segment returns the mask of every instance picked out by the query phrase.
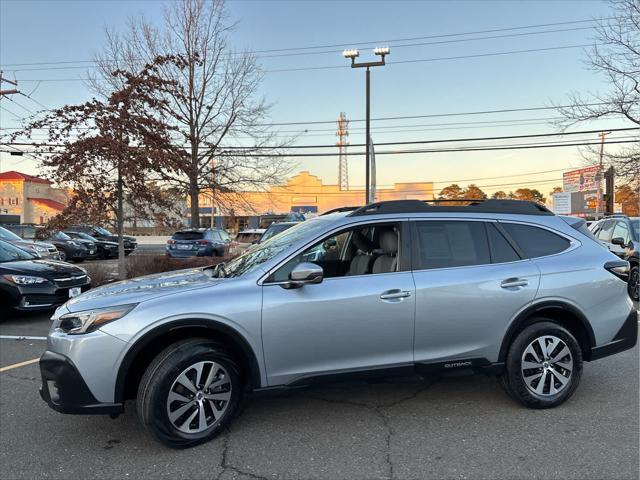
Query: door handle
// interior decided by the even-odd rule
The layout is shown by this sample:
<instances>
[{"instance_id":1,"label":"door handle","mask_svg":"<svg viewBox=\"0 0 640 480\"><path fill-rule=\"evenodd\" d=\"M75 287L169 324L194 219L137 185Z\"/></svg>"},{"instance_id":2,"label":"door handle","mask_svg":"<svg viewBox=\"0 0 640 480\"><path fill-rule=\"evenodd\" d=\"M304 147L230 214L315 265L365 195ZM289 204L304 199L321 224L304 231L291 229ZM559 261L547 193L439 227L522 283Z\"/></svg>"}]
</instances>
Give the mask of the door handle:
<instances>
[{"instance_id":1,"label":"door handle","mask_svg":"<svg viewBox=\"0 0 640 480\"><path fill-rule=\"evenodd\" d=\"M523 287L528 285L528 280L524 279L514 278L510 278L501 282L500 286L503 288Z\"/></svg>"},{"instance_id":2,"label":"door handle","mask_svg":"<svg viewBox=\"0 0 640 480\"><path fill-rule=\"evenodd\" d=\"M411 292L407 291L403 291L398 289L393 289L395 290L390 290L385 292L380 295L380 299L384 300L395 299L405 298L410 296Z\"/></svg>"}]
</instances>

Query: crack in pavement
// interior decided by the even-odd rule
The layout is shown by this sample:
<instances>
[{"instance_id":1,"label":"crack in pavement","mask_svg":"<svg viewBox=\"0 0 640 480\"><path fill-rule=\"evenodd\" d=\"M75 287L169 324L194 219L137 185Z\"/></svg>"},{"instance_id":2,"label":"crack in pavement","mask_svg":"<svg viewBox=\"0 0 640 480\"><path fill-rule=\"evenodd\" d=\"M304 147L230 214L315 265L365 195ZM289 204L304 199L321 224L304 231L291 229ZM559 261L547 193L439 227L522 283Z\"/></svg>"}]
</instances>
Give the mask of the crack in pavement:
<instances>
[{"instance_id":1,"label":"crack in pavement","mask_svg":"<svg viewBox=\"0 0 640 480\"><path fill-rule=\"evenodd\" d=\"M233 465L231 463L228 459L230 430L226 430L223 442L223 448L221 461L220 466L223 470L217 475L216 480L220 480L224 474L228 471L232 471L240 475L242 475L258 480L269 480L268 477L262 476L257 475L246 471L241 470L240 468Z\"/></svg>"},{"instance_id":2,"label":"crack in pavement","mask_svg":"<svg viewBox=\"0 0 640 480\"><path fill-rule=\"evenodd\" d=\"M6 376L17 380L21 380L32 381L37 382L39 379L35 377L18 376L10 373L5 373Z\"/></svg>"},{"instance_id":3,"label":"crack in pavement","mask_svg":"<svg viewBox=\"0 0 640 480\"><path fill-rule=\"evenodd\" d=\"M387 466L388 474L386 478L392 480L395 478L393 462L391 458L391 446L392 438L395 434L395 431L389 422L390 418L385 414L383 410L391 408L416 398L423 392L436 383L437 379L429 379L431 381L423 380L424 384L418 388L410 395L389 403L370 404L349 400L344 400L315 396L308 397L318 401L323 401L328 403L349 405L364 408L371 412L380 419L381 423L387 431L385 438L385 462Z\"/></svg>"}]
</instances>

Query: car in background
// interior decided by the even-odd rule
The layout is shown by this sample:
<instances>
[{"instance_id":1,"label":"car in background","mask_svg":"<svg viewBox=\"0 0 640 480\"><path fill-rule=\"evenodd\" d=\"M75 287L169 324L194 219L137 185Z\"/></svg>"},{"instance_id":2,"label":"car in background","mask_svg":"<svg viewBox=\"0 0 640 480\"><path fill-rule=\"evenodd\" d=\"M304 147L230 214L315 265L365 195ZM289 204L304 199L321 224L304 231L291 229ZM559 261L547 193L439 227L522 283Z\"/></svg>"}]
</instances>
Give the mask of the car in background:
<instances>
[{"instance_id":1,"label":"car in background","mask_svg":"<svg viewBox=\"0 0 640 480\"><path fill-rule=\"evenodd\" d=\"M65 232L60 232L65 235L69 236L72 240L80 244L86 248L87 252L85 260L92 260L98 258L98 248L96 244L93 240L89 240L84 238L78 237L71 235L69 235Z\"/></svg>"},{"instance_id":2,"label":"car in background","mask_svg":"<svg viewBox=\"0 0 640 480\"><path fill-rule=\"evenodd\" d=\"M64 233L59 231L57 232L52 232L43 239L51 243L59 250L60 260L65 261L83 262L89 256L89 251L83 243L73 239Z\"/></svg>"},{"instance_id":3,"label":"car in background","mask_svg":"<svg viewBox=\"0 0 640 480\"><path fill-rule=\"evenodd\" d=\"M69 231L85 233L99 240L113 242L118 242L118 236L112 233L108 230L100 226L79 224L69 226L65 231ZM127 256L135 250L137 246L136 238L132 236L124 235L123 239L125 254Z\"/></svg>"},{"instance_id":4,"label":"car in background","mask_svg":"<svg viewBox=\"0 0 640 480\"><path fill-rule=\"evenodd\" d=\"M234 255L239 255L246 251L251 245L256 243L260 240L266 229L255 228L257 229L246 229L238 233L235 238L230 247L230 253Z\"/></svg>"},{"instance_id":5,"label":"car in background","mask_svg":"<svg viewBox=\"0 0 640 480\"><path fill-rule=\"evenodd\" d=\"M616 214L594 223L591 227L591 231L598 240L613 253L630 263L630 271L628 281L628 289L630 297L635 301L639 301L640 297L640 269L639 265L640 239L640 217L630 217L620 214Z\"/></svg>"},{"instance_id":6,"label":"car in background","mask_svg":"<svg viewBox=\"0 0 640 480\"><path fill-rule=\"evenodd\" d=\"M58 259L60 258L58 250L53 244L39 241L23 239L13 232L3 227L0 227L0 240L4 240L32 253L36 255L37 257L47 259Z\"/></svg>"},{"instance_id":7,"label":"car in background","mask_svg":"<svg viewBox=\"0 0 640 480\"><path fill-rule=\"evenodd\" d=\"M179 258L213 256L223 257L228 249L231 239L228 233L221 229L203 229L186 229L175 232L167 242L165 249L165 254L170 257Z\"/></svg>"},{"instance_id":8,"label":"car in background","mask_svg":"<svg viewBox=\"0 0 640 480\"><path fill-rule=\"evenodd\" d=\"M7 310L11 309L22 310L41 310L52 309L79 295L90 288L90 279L82 268L61 261L41 259L7 241L0 240L0 309Z\"/></svg>"},{"instance_id":9,"label":"car in background","mask_svg":"<svg viewBox=\"0 0 640 480\"><path fill-rule=\"evenodd\" d=\"M265 231L260 238L256 243L261 243L286 230L302 222L298 221L286 221L282 222L275 222L270 225Z\"/></svg>"},{"instance_id":10,"label":"car in background","mask_svg":"<svg viewBox=\"0 0 640 480\"><path fill-rule=\"evenodd\" d=\"M86 246L91 244L95 245L96 249L95 257L102 259L116 258L118 255L118 242L99 240L83 232L65 231L64 233L76 240L82 243Z\"/></svg>"}]
</instances>

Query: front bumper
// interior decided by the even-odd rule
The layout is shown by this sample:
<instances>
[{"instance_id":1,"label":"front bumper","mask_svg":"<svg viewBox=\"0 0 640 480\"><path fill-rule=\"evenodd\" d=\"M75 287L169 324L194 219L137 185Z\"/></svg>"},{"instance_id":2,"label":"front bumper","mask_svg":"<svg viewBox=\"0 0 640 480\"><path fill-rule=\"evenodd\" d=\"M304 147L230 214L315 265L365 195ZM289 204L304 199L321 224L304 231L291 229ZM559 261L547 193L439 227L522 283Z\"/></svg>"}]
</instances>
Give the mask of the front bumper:
<instances>
[{"instance_id":1,"label":"front bumper","mask_svg":"<svg viewBox=\"0 0 640 480\"><path fill-rule=\"evenodd\" d=\"M5 290L7 291L10 304L14 309L27 311L36 310L45 310L52 309L67 302L70 298L69 290L72 288L80 288L82 293L90 289L90 284L87 280L84 284L73 284L66 286L59 286L52 283L36 285L5 285Z\"/></svg>"},{"instance_id":2,"label":"front bumper","mask_svg":"<svg viewBox=\"0 0 640 480\"><path fill-rule=\"evenodd\" d=\"M638 338L638 312L634 310L629 313L629 314L624 323L611 342L591 349L590 356L585 360L595 360L621 352L632 348L636 345Z\"/></svg>"},{"instance_id":3,"label":"front bumper","mask_svg":"<svg viewBox=\"0 0 640 480\"><path fill-rule=\"evenodd\" d=\"M100 403L93 395L76 367L70 359L63 355L47 350L42 356L39 363L42 379L42 385L40 389L40 394L43 400L53 409L61 413L72 414L109 414L116 415L125 411L122 403Z\"/></svg>"}]
</instances>

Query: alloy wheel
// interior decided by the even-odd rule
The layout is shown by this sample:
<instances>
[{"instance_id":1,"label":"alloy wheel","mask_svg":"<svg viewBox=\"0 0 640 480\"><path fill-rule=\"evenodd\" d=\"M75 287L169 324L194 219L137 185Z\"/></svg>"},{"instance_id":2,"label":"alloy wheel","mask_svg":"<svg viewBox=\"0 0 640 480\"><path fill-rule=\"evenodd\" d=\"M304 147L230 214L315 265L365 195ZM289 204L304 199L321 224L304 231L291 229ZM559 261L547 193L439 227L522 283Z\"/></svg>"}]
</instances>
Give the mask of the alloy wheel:
<instances>
[{"instance_id":1,"label":"alloy wheel","mask_svg":"<svg viewBox=\"0 0 640 480\"><path fill-rule=\"evenodd\" d=\"M169 419L173 426L180 431L186 433L200 433L210 428L220 420L224 415L230 402L232 386L229 374L220 364L212 361L202 361L194 364L183 370L173 383L168 394L166 405Z\"/></svg>"},{"instance_id":2,"label":"alloy wheel","mask_svg":"<svg viewBox=\"0 0 640 480\"><path fill-rule=\"evenodd\" d=\"M637 301L640 296L640 271L637 267L632 269L630 275L628 284L629 286L629 292L632 299Z\"/></svg>"},{"instance_id":3,"label":"alloy wheel","mask_svg":"<svg viewBox=\"0 0 640 480\"><path fill-rule=\"evenodd\" d=\"M573 370L573 359L570 349L564 341L554 335L544 335L533 340L524 351L521 360L521 371L522 377L528 389L536 395L545 396L556 395L569 385Z\"/></svg>"}]
</instances>

